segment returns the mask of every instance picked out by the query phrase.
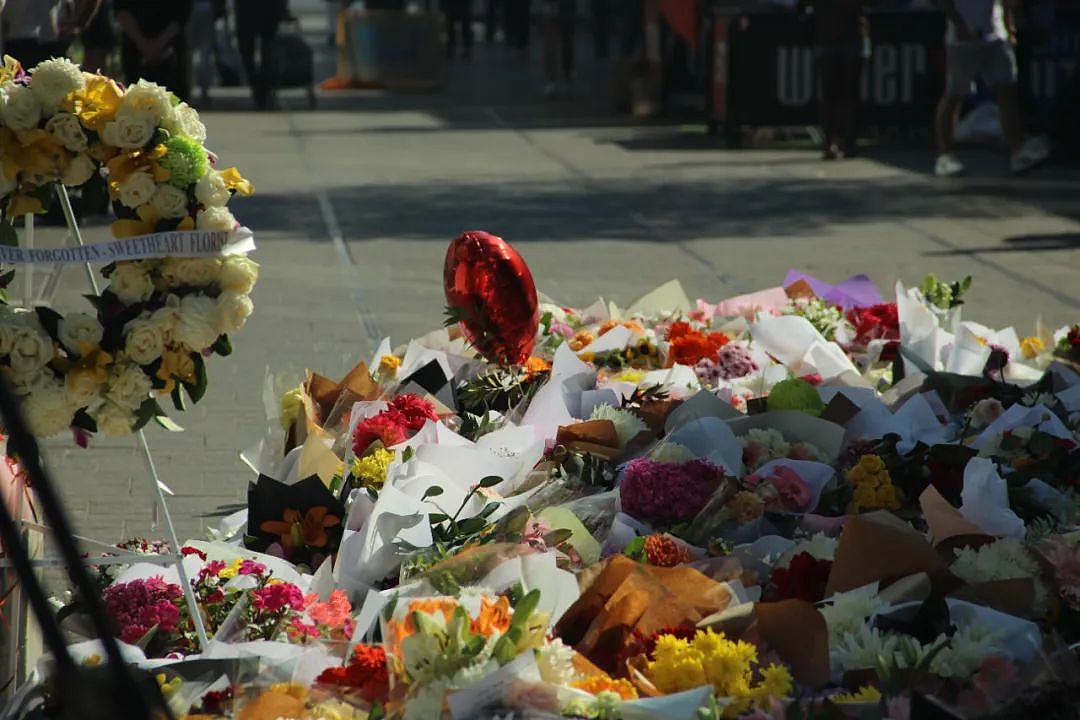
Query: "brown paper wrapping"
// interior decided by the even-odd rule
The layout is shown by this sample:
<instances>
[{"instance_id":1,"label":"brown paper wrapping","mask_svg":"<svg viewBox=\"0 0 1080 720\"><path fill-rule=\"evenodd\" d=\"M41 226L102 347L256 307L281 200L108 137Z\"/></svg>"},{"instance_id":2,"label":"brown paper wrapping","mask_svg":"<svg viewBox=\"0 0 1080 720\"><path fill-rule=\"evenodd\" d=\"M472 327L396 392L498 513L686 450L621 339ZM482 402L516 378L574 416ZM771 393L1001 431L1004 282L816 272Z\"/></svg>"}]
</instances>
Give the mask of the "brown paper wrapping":
<instances>
[{"instance_id":1,"label":"brown paper wrapping","mask_svg":"<svg viewBox=\"0 0 1080 720\"><path fill-rule=\"evenodd\" d=\"M934 546L940 551L948 553L953 549L967 545L977 546L995 540L992 536L987 535L982 529L969 521L941 495L935 487L929 485L919 497L920 506L927 523Z\"/></svg>"},{"instance_id":2,"label":"brown paper wrapping","mask_svg":"<svg viewBox=\"0 0 1080 720\"><path fill-rule=\"evenodd\" d=\"M949 597L963 600L991 608L1010 615L1029 618L1033 616L1032 611L1035 599L1035 584L1031 578L1019 578L1015 579L983 582L963 586L949 593Z\"/></svg>"},{"instance_id":3,"label":"brown paper wrapping","mask_svg":"<svg viewBox=\"0 0 1080 720\"><path fill-rule=\"evenodd\" d=\"M828 631L824 617L813 605L801 600L791 599L778 602L756 603L757 633L769 649L777 653L783 662L790 667L794 678L801 683L813 687L819 687L828 683L830 675L828 637Z\"/></svg>"},{"instance_id":4,"label":"brown paper wrapping","mask_svg":"<svg viewBox=\"0 0 1080 720\"><path fill-rule=\"evenodd\" d=\"M816 297L815 293L809 283L804 279L799 279L783 288L785 293L789 298L812 298Z\"/></svg>"},{"instance_id":5,"label":"brown paper wrapping","mask_svg":"<svg viewBox=\"0 0 1080 720\"><path fill-rule=\"evenodd\" d=\"M556 443L563 446L572 451L595 455L612 461L621 454L621 448L613 421L607 420L589 420L579 423L560 427L557 432Z\"/></svg>"},{"instance_id":6,"label":"brown paper wrapping","mask_svg":"<svg viewBox=\"0 0 1080 720\"><path fill-rule=\"evenodd\" d=\"M838 592L846 592L876 581L886 584L897 579L920 572L927 573L934 585L945 592L954 588L957 581L948 572L944 561L923 536L884 510L850 518L844 525L825 592L826 597Z\"/></svg>"}]
</instances>

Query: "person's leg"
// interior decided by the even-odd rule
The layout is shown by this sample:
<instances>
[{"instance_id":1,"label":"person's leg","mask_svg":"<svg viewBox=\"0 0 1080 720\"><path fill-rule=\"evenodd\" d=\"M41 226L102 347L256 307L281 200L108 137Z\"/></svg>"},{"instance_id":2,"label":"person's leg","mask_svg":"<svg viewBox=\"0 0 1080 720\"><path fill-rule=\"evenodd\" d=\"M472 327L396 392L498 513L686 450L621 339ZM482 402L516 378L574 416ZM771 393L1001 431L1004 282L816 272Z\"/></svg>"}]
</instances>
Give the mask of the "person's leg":
<instances>
[{"instance_id":1,"label":"person's leg","mask_svg":"<svg viewBox=\"0 0 1080 720\"><path fill-rule=\"evenodd\" d=\"M841 149L845 156L851 157L857 153L859 98L863 60L862 56L850 56L845 59L841 71L841 100L838 130L840 134Z\"/></svg>"},{"instance_id":2,"label":"person's leg","mask_svg":"<svg viewBox=\"0 0 1080 720\"><path fill-rule=\"evenodd\" d=\"M456 0L442 0L441 7L444 16L447 38L446 54L449 59L454 57L457 44L457 4Z\"/></svg>"},{"instance_id":3,"label":"person's leg","mask_svg":"<svg viewBox=\"0 0 1080 720\"><path fill-rule=\"evenodd\" d=\"M981 48L981 68L985 81L995 89L1004 138L1011 153L1018 152L1023 143L1024 134L1020 112L1017 88L1017 68L1015 55L1011 47L1003 41L986 45Z\"/></svg>"},{"instance_id":4,"label":"person's leg","mask_svg":"<svg viewBox=\"0 0 1080 720\"><path fill-rule=\"evenodd\" d=\"M486 4L485 21L485 42L490 45L494 43L497 26L497 19L499 7L499 0L487 0Z\"/></svg>"},{"instance_id":5,"label":"person's leg","mask_svg":"<svg viewBox=\"0 0 1080 720\"><path fill-rule=\"evenodd\" d=\"M834 158L838 149L837 106L838 85L837 81L837 57L835 53L827 49L819 48L816 57L818 77L819 105L819 115L823 139L823 148L826 158Z\"/></svg>"},{"instance_id":6,"label":"person's leg","mask_svg":"<svg viewBox=\"0 0 1080 720\"><path fill-rule=\"evenodd\" d=\"M197 54L196 71L196 80L200 90L201 97L204 101L208 97L213 75L212 56L216 30L213 7L210 3L196 3L192 13L190 25L190 34L193 50Z\"/></svg>"},{"instance_id":7,"label":"person's leg","mask_svg":"<svg viewBox=\"0 0 1080 720\"><path fill-rule=\"evenodd\" d=\"M278 82L278 70L279 56L277 38L281 21L284 17L287 8L285 0L280 0L277 8L268 8L264 10L260 18L259 39L260 69L264 95L267 105L273 106Z\"/></svg>"},{"instance_id":8,"label":"person's leg","mask_svg":"<svg viewBox=\"0 0 1080 720\"><path fill-rule=\"evenodd\" d=\"M471 0L460 0L460 19L463 42L464 54L465 59L471 58L474 39L472 5Z\"/></svg>"},{"instance_id":9,"label":"person's leg","mask_svg":"<svg viewBox=\"0 0 1080 720\"><path fill-rule=\"evenodd\" d=\"M598 59L606 59L609 54L610 24L609 5L608 0L591 0L591 13L594 55Z\"/></svg>"},{"instance_id":10,"label":"person's leg","mask_svg":"<svg viewBox=\"0 0 1080 720\"><path fill-rule=\"evenodd\" d=\"M574 76L574 61L576 18L572 16L561 18L559 24L559 38L561 53L561 65L564 83L571 83Z\"/></svg>"},{"instance_id":11,"label":"person's leg","mask_svg":"<svg viewBox=\"0 0 1080 720\"><path fill-rule=\"evenodd\" d=\"M260 76L259 69L256 64L255 56L258 14L257 4L251 0L237 0L235 7L235 28L238 50L248 83L256 102L260 107L266 100L259 80Z\"/></svg>"},{"instance_id":12,"label":"person's leg","mask_svg":"<svg viewBox=\"0 0 1080 720\"><path fill-rule=\"evenodd\" d=\"M559 77L559 33L556 18L544 17L541 21L540 29L541 33L544 74L545 80L545 93L549 95L554 94Z\"/></svg>"},{"instance_id":13,"label":"person's leg","mask_svg":"<svg viewBox=\"0 0 1080 720\"><path fill-rule=\"evenodd\" d=\"M979 64L979 46L972 44L950 45L947 49L946 87L944 95L938 105L936 115L936 135L939 155L947 155L953 152L954 133L959 110L971 91L971 85L975 78Z\"/></svg>"}]
</instances>

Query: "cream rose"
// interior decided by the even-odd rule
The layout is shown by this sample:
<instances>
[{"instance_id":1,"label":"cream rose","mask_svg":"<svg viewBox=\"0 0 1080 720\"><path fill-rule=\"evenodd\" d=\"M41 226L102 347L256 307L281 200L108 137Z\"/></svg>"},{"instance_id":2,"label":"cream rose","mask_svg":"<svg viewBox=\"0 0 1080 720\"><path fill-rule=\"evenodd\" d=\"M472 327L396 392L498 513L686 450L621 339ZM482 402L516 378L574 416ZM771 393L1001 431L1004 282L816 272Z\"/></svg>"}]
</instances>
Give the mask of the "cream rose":
<instances>
[{"instance_id":1,"label":"cream rose","mask_svg":"<svg viewBox=\"0 0 1080 720\"><path fill-rule=\"evenodd\" d=\"M72 159L65 171L61 179L64 185L68 187L78 187L89 181L97 171L97 167L92 159L84 154L79 154Z\"/></svg>"},{"instance_id":2,"label":"cream rose","mask_svg":"<svg viewBox=\"0 0 1080 720\"><path fill-rule=\"evenodd\" d=\"M206 208L226 206L231 197L231 193L225 180L219 171L212 169L196 183L195 190L196 199Z\"/></svg>"},{"instance_id":3,"label":"cream rose","mask_svg":"<svg viewBox=\"0 0 1080 720\"><path fill-rule=\"evenodd\" d=\"M163 305L152 313L150 317L151 322L158 328L167 342L172 339L172 332L178 322L180 313L180 298L174 294L170 294Z\"/></svg>"},{"instance_id":4,"label":"cream rose","mask_svg":"<svg viewBox=\"0 0 1080 720\"><path fill-rule=\"evenodd\" d=\"M152 363L160 357L164 347L165 334L158 323L147 314L142 317L129 322L124 326L125 340L124 349L127 357L139 365L146 365Z\"/></svg>"},{"instance_id":5,"label":"cream rose","mask_svg":"<svg viewBox=\"0 0 1080 720\"><path fill-rule=\"evenodd\" d=\"M171 287L189 286L194 287L204 287L216 282L221 274L222 262L219 258L171 258L164 261L160 270L160 274L167 284Z\"/></svg>"},{"instance_id":6,"label":"cream rose","mask_svg":"<svg viewBox=\"0 0 1080 720\"><path fill-rule=\"evenodd\" d=\"M201 142L205 142L207 136L205 126L201 120L197 111L186 103L181 103L173 108L167 121L163 123L170 133L184 135Z\"/></svg>"},{"instance_id":7,"label":"cream rose","mask_svg":"<svg viewBox=\"0 0 1080 720\"><path fill-rule=\"evenodd\" d=\"M251 292L258 278L259 270L259 265L244 255L234 255L225 257L222 262L219 283L222 289L247 294Z\"/></svg>"},{"instance_id":8,"label":"cream rose","mask_svg":"<svg viewBox=\"0 0 1080 720\"><path fill-rule=\"evenodd\" d=\"M99 376L99 370L93 369L76 367L71 368L65 378L64 387L70 405L75 409L88 407L96 400L100 398L100 394L102 382Z\"/></svg>"},{"instance_id":9,"label":"cream rose","mask_svg":"<svg viewBox=\"0 0 1080 720\"><path fill-rule=\"evenodd\" d=\"M4 100L0 113L4 125L14 131L28 130L36 128L41 118L42 111L41 104L28 87L9 82L3 86Z\"/></svg>"},{"instance_id":10,"label":"cream rose","mask_svg":"<svg viewBox=\"0 0 1080 720\"><path fill-rule=\"evenodd\" d=\"M32 432L38 437L49 437L69 429L76 408L72 406L61 382L54 380L37 387L23 402L23 408L26 420Z\"/></svg>"},{"instance_id":11,"label":"cream rose","mask_svg":"<svg viewBox=\"0 0 1080 720\"><path fill-rule=\"evenodd\" d=\"M109 375L105 396L107 400L123 408L135 410L146 400L152 389L152 381L141 368L133 363L123 363L114 365Z\"/></svg>"},{"instance_id":12,"label":"cream rose","mask_svg":"<svg viewBox=\"0 0 1080 720\"><path fill-rule=\"evenodd\" d=\"M151 175L146 171L132 173L119 184L118 190L121 203L130 208L137 208L151 201L157 189L157 185Z\"/></svg>"},{"instance_id":13,"label":"cream rose","mask_svg":"<svg viewBox=\"0 0 1080 720\"><path fill-rule=\"evenodd\" d=\"M88 149L88 140L79 120L73 113L57 113L47 120L44 128L49 132L71 152L82 152Z\"/></svg>"},{"instance_id":14,"label":"cream rose","mask_svg":"<svg viewBox=\"0 0 1080 720\"><path fill-rule=\"evenodd\" d=\"M29 373L15 374L10 377L12 386L17 394L22 395L27 395L55 381L55 376L51 371L46 368L41 368Z\"/></svg>"},{"instance_id":15,"label":"cream rose","mask_svg":"<svg viewBox=\"0 0 1080 720\"><path fill-rule=\"evenodd\" d=\"M110 276L109 288L126 306L145 301L150 298L154 290L153 282L146 270L137 262L119 262Z\"/></svg>"},{"instance_id":16,"label":"cream rose","mask_svg":"<svg viewBox=\"0 0 1080 720\"><path fill-rule=\"evenodd\" d=\"M231 231L237 226L237 222L231 212L223 207L209 207L198 214L196 220L196 227L200 230L224 230Z\"/></svg>"},{"instance_id":17,"label":"cream rose","mask_svg":"<svg viewBox=\"0 0 1080 720\"><path fill-rule=\"evenodd\" d=\"M164 218L180 218L188 215L188 196L186 192L170 184L159 184L150 202L152 207Z\"/></svg>"},{"instance_id":18,"label":"cream rose","mask_svg":"<svg viewBox=\"0 0 1080 720\"><path fill-rule=\"evenodd\" d=\"M54 357L54 346L52 340L42 332L32 327L21 327L16 330L9 358L12 370L16 373L30 373L43 367Z\"/></svg>"},{"instance_id":19,"label":"cream rose","mask_svg":"<svg viewBox=\"0 0 1080 720\"><path fill-rule=\"evenodd\" d=\"M102 136L107 144L123 149L133 150L143 148L149 144L155 132L156 124L153 116L147 112L132 112L123 114L117 114L116 119L106 124Z\"/></svg>"},{"instance_id":20,"label":"cream rose","mask_svg":"<svg viewBox=\"0 0 1080 720\"><path fill-rule=\"evenodd\" d=\"M173 109L172 99L167 89L155 83L140 79L134 85L129 85L120 103L118 116L144 114L148 116L155 125L160 124L172 117Z\"/></svg>"},{"instance_id":21,"label":"cream rose","mask_svg":"<svg viewBox=\"0 0 1080 720\"><path fill-rule=\"evenodd\" d=\"M83 343L95 347L101 342L104 331L102 326L95 316L84 313L73 313L65 316L58 322L57 333L60 343L68 350L80 355L79 344Z\"/></svg>"},{"instance_id":22,"label":"cream rose","mask_svg":"<svg viewBox=\"0 0 1080 720\"><path fill-rule=\"evenodd\" d=\"M171 334L172 338L194 351L201 351L214 343L220 334L217 329L216 324L217 305L214 299L200 294L186 295L181 300L179 315Z\"/></svg>"},{"instance_id":23,"label":"cream rose","mask_svg":"<svg viewBox=\"0 0 1080 720\"><path fill-rule=\"evenodd\" d=\"M130 410L120 406L114 402L106 401L91 414L97 425L98 431L107 437L119 438L131 435L133 431L135 420L135 414Z\"/></svg>"},{"instance_id":24,"label":"cream rose","mask_svg":"<svg viewBox=\"0 0 1080 720\"><path fill-rule=\"evenodd\" d=\"M85 87L86 82L82 72L76 64L66 58L52 58L41 62L30 71L31 77L30 89L45 109L49 112L55 112L64 98L72 92Z\"/></svg>"},{"instance_id":25,"label":"cream rose","mask_svg":"<svg viewBox=\"0 0 1080 720\"><path fill-rule=\"evenodd\" d=\"M232 291L225 291L220 294L217 303L217 326L219 334L235 332L243 327L253 310L253 303L248 295Z\"/></svg>"}]
</instances>

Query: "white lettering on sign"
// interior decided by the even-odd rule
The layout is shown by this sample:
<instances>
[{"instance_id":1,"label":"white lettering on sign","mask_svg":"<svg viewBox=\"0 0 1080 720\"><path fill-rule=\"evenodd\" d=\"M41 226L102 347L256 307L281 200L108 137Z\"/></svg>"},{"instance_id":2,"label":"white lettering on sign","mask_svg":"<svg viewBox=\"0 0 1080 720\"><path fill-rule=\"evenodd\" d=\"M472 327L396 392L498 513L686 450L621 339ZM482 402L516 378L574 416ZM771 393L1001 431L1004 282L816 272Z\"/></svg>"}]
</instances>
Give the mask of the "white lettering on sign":
<instances>
[{"instance_id":1,"label":"white lettering on sign","mask_svg":"<svg viewBox=\"0 0 1080 720\"><path fill-rule=\"evenodd\" d=\"M31 248L0 246L0 264L65 264L95 262L107 263L128 260L169 257L207 257L248 253L256 248L250 229L242 227L231 231L180 231L157 233L75 247L47 248Z\"/></svg>"},{"instance_id":2,"label":"white lettering on sign","mask_svg":"<svg viewBox=\"0 0 1080 720\"><path fill-rule=\"evenodd\" d=\"M803 47L779 46L777 50L777 98L780 104L785 106L796 107L808 104L815 96L815 85L813 55L812 49Z\"/></svg>"},{"instance_id":3,"label":"white lettering on sign","mask_svg":"<svg viewBox=\"0 0 1080 720\"><path fill-rule=\"evenodd\" d=\"M862 100L880 106L895 106L912 104L916 99L915 95L918 79L927 75L928 61L926 46L916 43L876 44L871 62L864 64L860 86ZM813 49L799 46L779 46L777 50L777 100L781 106L802 107L813 101L817 94Z\"/></svg>"}]
</instances>

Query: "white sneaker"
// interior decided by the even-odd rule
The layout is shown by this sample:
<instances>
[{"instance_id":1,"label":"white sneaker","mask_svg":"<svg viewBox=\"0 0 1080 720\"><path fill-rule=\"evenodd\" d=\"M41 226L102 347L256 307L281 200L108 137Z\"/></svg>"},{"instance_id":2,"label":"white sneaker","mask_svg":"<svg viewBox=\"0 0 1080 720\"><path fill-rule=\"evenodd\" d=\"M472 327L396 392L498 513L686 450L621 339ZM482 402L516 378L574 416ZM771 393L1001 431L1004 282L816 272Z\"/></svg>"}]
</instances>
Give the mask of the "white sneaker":
<instances>
[{"instance_id":1,"label":"white sneaker","mask_svg":"<svg viewBox=\"0 0 1080 720\"><path fill-rule=\"evenodd\" d=\"M942 154L938 156L935 166L935 175L939 177L957 177L963 175L966 171L965 167L953 154Z\"/></svg>"},{"instance_id":2,"label":"white sneaker","mask_svg":"<svg viewBox=\"0 0 1080 720\"><path fill-rule=\"evenodd\" d=\"M1026 140L1019 150L1012 155L1010 162L1011 171L1016 174L1023 173L1030 170L1044 162L1049 158L1050 154L1049 144L1044 137L1034 137Z\"/></svg>"}]
</instances>

